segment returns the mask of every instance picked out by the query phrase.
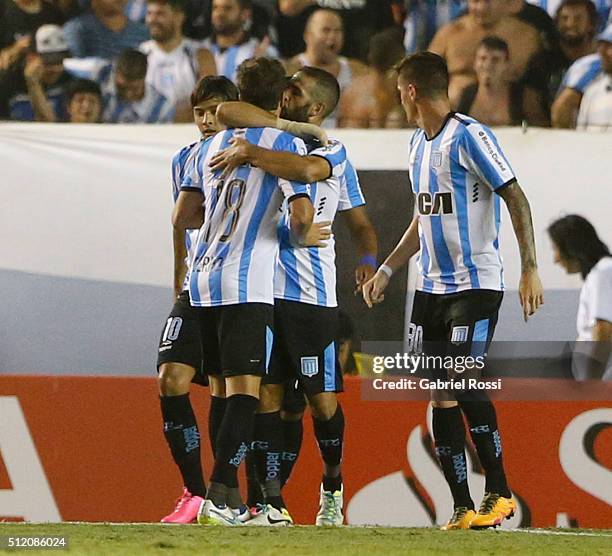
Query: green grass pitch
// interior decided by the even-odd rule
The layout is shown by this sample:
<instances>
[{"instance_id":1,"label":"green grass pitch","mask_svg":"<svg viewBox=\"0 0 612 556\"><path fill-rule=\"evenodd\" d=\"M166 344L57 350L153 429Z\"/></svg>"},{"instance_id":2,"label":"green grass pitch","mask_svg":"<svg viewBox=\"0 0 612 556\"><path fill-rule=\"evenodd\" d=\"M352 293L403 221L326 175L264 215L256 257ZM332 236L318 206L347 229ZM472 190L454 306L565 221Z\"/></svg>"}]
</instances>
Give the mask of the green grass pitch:
<instances>
[{"instance_id":1,"label":"green grass pitch","mask_svg":"<svg viewBox=\"0 0 612 556\"><path fill-rule=\"evenodd\" d=\"M526 530L514 532L488 530L447 532L424 528L393 528L371 527L318 528L310 526L300 526L288 528L248 527L238 528L136 524L132 525L78 523L72 524L26 524L4 523L0 525L0 537L41 535L66 536L69 541L69 549L41 550L0 550L0 553L22 553L26 556L41 554L61 556L62 554L95 556L144 555L250 555L298 556L303 555L372 555L419 554L506 555L510 554L533 555L546 554L565 555L569 554L608 555L612 553L612 530Z\"/></svg>"}]
</instances>

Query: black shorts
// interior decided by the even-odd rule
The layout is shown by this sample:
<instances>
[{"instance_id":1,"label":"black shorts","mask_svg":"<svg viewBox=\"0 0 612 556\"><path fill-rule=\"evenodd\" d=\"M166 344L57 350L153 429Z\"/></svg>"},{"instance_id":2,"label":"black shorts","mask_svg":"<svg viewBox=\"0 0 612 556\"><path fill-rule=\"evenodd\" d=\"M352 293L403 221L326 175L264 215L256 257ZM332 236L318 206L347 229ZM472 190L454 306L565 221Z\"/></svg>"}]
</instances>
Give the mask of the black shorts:
<instances>
[{"instance_id":1,"label":"black shorts","mask_svg":"<svg viewBox=\"0 0 612 556\"><path fill-rule=\"evenodd\" d=\"M475 357L479 356L484 357L492 340L504 292L492 290L477 289L448 294L435 294L419 291L415 292L412 314L408 332L408 351L415 353L422 352L427 355Z\"/></svg>"},{"instance_id":2,"label":"black shorts","mask_svg":"<svg viewBox=\"0 0 612 556\"><path fill-rule=\"evenodd\" d=\"M338 331L339 325L337 308L322 307L293 301L275 300L274 311L275 334L269 375L263 381L270 383L288 383L298 380L305 394L309 396L324 392L341 392L343 388L342 375L338 359Z\"/></svg>"},{"instance_id":3,"label":"black shorts","mask_svg":"<svg viewBox=\"0 0 612 556\"><path fill-rule=\"evenodd\" d=\"M201 341L204 373L208 375L238 376L247 375L265 376L268 371L273 341L273 305L262 303L245 303L239 304L199 308Z\"/></svg>"},{"instance_id":4,"label":"black shorts","mask_svg":"<svg viewBox=\"0 0 612 556\"><path fill-rule=\"evenodd\" d=\"M184 291L176 301L162 329L158 347L157 370L164 363L181 363L194 368L196 372L192 381L197 384L208 385L208 379L203 371L201 338L199 316L199 309L190 305L188 292Z\"/></svg>"}]
</instances>

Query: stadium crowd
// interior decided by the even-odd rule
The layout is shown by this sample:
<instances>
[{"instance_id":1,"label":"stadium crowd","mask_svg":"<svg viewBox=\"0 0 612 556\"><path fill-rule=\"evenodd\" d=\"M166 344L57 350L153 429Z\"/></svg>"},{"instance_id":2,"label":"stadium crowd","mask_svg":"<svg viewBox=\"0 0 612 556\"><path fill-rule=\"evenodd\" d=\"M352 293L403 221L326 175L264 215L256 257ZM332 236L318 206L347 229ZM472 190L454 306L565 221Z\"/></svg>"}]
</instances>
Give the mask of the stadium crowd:
<instances>
[{"instance_id":1,"label":"stadium crowd","mask_svg":"<svg viewBox=\"0 0 612 556\"><path fill-rule=\"evenodd\" d=\"M343 94L337 112L327 121L328 126L364 128L405 127L392 69L406 54L427 49L445 57L451 74L450 94L453 108L491 126L520 125L607 129L612 123L612 0L135 0L0 0L0 119L53 122L158 123L191 121L189 95L200 76L219 74L235 80L237 66L247 58L264 55L281 59L289 75L305 64L327 70L338 79Z\"/></svg>"}]
</instances>

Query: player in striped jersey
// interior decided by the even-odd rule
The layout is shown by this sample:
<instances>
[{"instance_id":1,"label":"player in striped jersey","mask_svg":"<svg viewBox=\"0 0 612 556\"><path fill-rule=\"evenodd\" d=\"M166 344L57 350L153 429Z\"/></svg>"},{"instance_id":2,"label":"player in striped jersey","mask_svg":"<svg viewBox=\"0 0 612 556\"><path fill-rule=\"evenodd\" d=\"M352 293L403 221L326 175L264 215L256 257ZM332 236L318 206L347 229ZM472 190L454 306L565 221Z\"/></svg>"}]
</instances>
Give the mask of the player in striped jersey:
<instances>
[{"instance_id":1,"label":"player in striped jersey","mask_svg":"<svg viewBox=\"0 0 612 556\"><path fill-rule=\"evenodd\" d=\"M209 168L210 159L236 135L258 145L273 149L305 153L303 141L287 133L271 128L251 129L231 129L217 135L201 146L193 168L197 178L184 186L181 195L190 191L198 181L204 189L205 206L204 221L190 265L189 293L192 305L199 308L205 369L215 389L225 390L227 405L216 439L215 463L206 500L200 510L198 520L202 523L239 524L231 508L240 508L242 504L238 487L237 470L250 445L261 379L267 372L272 343L273 295L274 267L279 245L277 226L287 211L292 233L298 243L304 241L311 226L314 212L307 184L280 179L252 166L242 165L223 177ZM278 61L266 58L255 58L242 63L238 71L238 84L241 97L266 110L278 113L281 95L286 83L283 66ZM283 515L281 504L277 501L275 505L277 520L286 524L291 521L289 515ZM197 204L185 210L198 211Z\"/></svg>"},{"instance_id":2,"label":"player in striped jersey","mask_svg":"<svg viewBox=\"0 0 612 556\"><path fill-rule=\"evenodd\" d=\"M199 324L196 308L191 307L186 289L186 259L193 249L198 230L173 229L174 259L174 288L175 304L163 328L159 344L157 366L161 408L164 425L164 433L174 460L182 475L184 488L174 511L161 520L165 523L190 523L195 521L199 507L206 493L200 458L200 435L189 398L190 382L206 385L207 381L202 371L202 355L199 343ZM172 193L174 201L178 199L182 183L190 172L197 152L202 142L207 141L221 128L215 117L216 107L220 102L238 99L238 92L234 84L225 78L209 76L200 80L191 96L194 121L201 135L200 141L184 147L172 158ZM209 425L219 421L218 415L225 409L212 401L210 408ZM201 194L197 202L201 208L203 201Z\"/></svg>"},{"instance_id":3,"label":"player in striped jersey","mask_svg":"<svg viewBox=\"0 0 612 556\"><path fill-rule=\"evenodd\" d=\"M314 429L324 463L319 512L316 525L341 525L343 521L341 463L344 429L344 417L335 393L342 390L342 378L337 357L338 315L336 293L335 251L333 238L320 248L296 248L290 240L287 225L279 229L281 248L275 276L274 298L275 338L270 377L266 377L257 419L254 445L261 469L266 469L266 476L261 478L268 501L270 489L274 490L273 477L278 480L279 462L283 481L287 479L300 447L282 450L292 457L280 463L279 445L283 441L280 412L284 386L291 391L298 380L308 399L312 412ZM372 275L376 263L377 239L364 207L365 203L356 173L341 142L333 140L326 146L312 146L307 157L269 151L236 139L232 147L212 160L214 169L229 168L247 162L282 178L311 181L311 198L317 212L315 221L324 225L333 222L337 212L342 212L351 231L361 259L355 274L358 288ZM329 73L318 68L304 67L294 75L284 95L282 117L320 125L335 108L340 94L337 80ZM273 117L247 105L230 103L221 105L218 110L220 119L229 125L274 125ZM298 402L285 417L285 432L300 439L303 408ZM267 512L263 511L254 519L263 524L270 524Z\"/></svg>"},{"instance_id":4,"label":"player in striped jersey","mask_svg":"<svg viewBox=\"0 0 612 556\"><path fill-rule=\"evenodd\" d=\"M518 289L525 320L543 303L543 289L537 272L535 246L529 204L492 132L472 118L451 112L448 96L448 70L443 58L427 51L410 56L399 65L398 87L408 121L419 126L411 141L409 171L416 204L415 217L395 249L362 290L367 306L380 302L391 275L417 253L419 275L408 336L414 352L454 356L484 356L492 338L504 289L498 239L501 197L508 207L519 246L522 272ZM495 526L513 514L516 505L508 487L503 466L501 441L493 405L481 391L467 390L456 394L444 390L433 397L433 430L437 454L454 500L455 512L443 530ZM486 493L477 514L468 489L464 448L465 432L462 412L466 419L486 476ZM434 377L447 381L453 377L444 369L434 370Z\"/></svg>"}]
</instances>

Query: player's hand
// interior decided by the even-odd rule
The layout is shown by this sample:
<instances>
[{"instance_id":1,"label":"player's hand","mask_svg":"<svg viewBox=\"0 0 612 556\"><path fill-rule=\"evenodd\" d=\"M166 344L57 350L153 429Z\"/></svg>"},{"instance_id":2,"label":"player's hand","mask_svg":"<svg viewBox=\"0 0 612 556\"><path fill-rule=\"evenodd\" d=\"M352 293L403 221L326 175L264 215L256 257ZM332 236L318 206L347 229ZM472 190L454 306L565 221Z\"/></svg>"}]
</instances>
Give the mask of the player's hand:
<instances>
[{"instance_id":1,"label":"player's hand","mask_svg":"<svg viewBox=\"0 0 612 556\"><path fill-rule=\"evenodd\" d=\"M525 322L527 322L529 316L533 315L536 311L544 302L543 291L543 287L538 274L537 269L533 268L522 272L519 283L519 296Z\"/></svg>"},{"instance_id":2,"label":"player's hand","mask_svg":"<svg viewBox=\"0 0 612 556\"><path fill-rule=\"evenodd\" d=\"M280 128L287 132L292 134L305 140L312 140L313 138L319 141L324 147L330 142L326 133L320 126L304 122L298 122L287 120L283 120L279 118L278 123L282 122Z\"/></svg>"},{"instance_id":3,"label":"player's hand","mask_svg":"<svg viewBox=\"0 0 612 556\"><path fill-rule=\"evenodd\" d=\"M353 293L356 295L361 292L364 284L374 276L376 269L372 265L366 264L360 264L355 270L355 277L356 287Z\"/></svg>"},{"instance_id":4,"label":"player's hand","mask_svg":"<svg viewBox=\"0 0 612 556\"><path fill-rule=\"evenodd\" d=\"M362 287L362 293L364 301L369 308L372 308L374 304L381 303L384 299L384 292L389 282L389 278L385 272L378 270Z\"/></svg>"},{"instance_id":5,"label":"player's hand","mask_svg":"<svg viewBox=\"0 0 612 556\"><path fill-rule=\"evenodd\" d=\"M211 160L209 164L212 171L222 171L221 177L230 173L236 168L250 161L253 145L243 138L235 137L229 140L230 147L218 152Z\"/></svg>"},{"instance_id":6,"label":"player's hand","mask_svg":"<svg viewBox=\"0 0 612 556\"><path fill-rule=\"evenodd\" d=\"M332 222L330 221L322 221L324 222L313 223L306 234L300 241L300 245L304 247L316 247L320 248L325 247L332 234L331 228Z\"/></svg>"}]
</instances>

